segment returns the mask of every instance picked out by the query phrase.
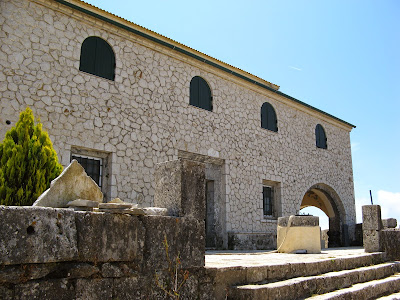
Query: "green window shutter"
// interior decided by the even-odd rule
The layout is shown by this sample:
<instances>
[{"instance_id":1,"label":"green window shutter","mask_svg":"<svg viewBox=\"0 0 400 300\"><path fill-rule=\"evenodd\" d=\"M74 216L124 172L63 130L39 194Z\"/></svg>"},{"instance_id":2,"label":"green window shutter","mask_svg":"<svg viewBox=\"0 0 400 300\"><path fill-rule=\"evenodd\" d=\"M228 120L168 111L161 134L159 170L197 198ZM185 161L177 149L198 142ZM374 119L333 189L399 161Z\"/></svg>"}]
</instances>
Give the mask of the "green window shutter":
<instances>
[{"instance_id":1,"label":"green window shutter","mask_svg":"<svg viewBox=\"0 0 400 300\"><path fill-rule=\"evenodd\" d=\"M199 107L199 77L195 76L197 77L193 77L190 84L190 104L194 106Z\"/></svg>"},{"instance_id":2,"label":"green window shutter","mask_svg":"<svg viewBox=\"0 0 400 300\"><path fill-rule=\"evenodd\" d=\"M101 39L97 39L96 48L96 72L98 76L112 80L114 80L115 58L113 51L109 45L105 41Z\"/></svg>"},{"instance_id":3,"label":"green window shutter","mask_svg":"<svg viewBox=\"0 0 400 300\"><path fill-rule=\"evenodd\" d=\"M80 70L97 76L112 80L114 80L115 74L115 56L113 51L111 47L107 42L100 38L91 36L87 38L83 43L81 49L80 66Z\"/></svg>"},{"instance_id":4,"label":"green window shutter","mask_svg":"<svg viewBox=\"0 0 400 300\"><path fill-rule=\"evenodd\" d=\"M267 104L269 103L264 103L261 108L261 127L265 129L268 129L267 114Z\"/></svg>"},{"instance_id":5,"label":"green window shutter","mask_svg":"<svg viewBox=\"0 0 400 300\"><path fill-rule=\"evenodd\" d=\"M316 145L318 148L327 149L327 140L326 136L325 131L322 126L323 125L317 124L315 130L316 141Z\"/></svg>"},{"instance_id":6,"label":"green window shutter","mask_svg":"<svg viewBox=\"0 0 400 300\"><path fill-rule=\"evenodd\" d=\"M80 65L79 70L95 75L95 63L96 43L96 39L93 37L89 37L83 42L81 48Z\"/></svg>"},{"instance_id":7,"label":"green window shutter","mask_svg":"<svg viewBox=\"0 0 400 300\"><path fill-rule=\"evenodd\" d=\"M198 76L196 76L192 78L190 85L190 101L189 103L194 106L207 110L212 111L213 108L212 103L211 89L209 87L206 81L202 78Z\"/></svg>"},{"instance_id":8,"label":"green window shutter","mask_svg":"<svg viewBox=\"0 0 400 300\"><path fill-rule=\"evenodd\" d=\"M261 110L261 127L272 131L277 132L278 130L277 123L277 119L275 111L271 104L270 105L267 101L262 105Z\"/></svg>"}]
</instances>

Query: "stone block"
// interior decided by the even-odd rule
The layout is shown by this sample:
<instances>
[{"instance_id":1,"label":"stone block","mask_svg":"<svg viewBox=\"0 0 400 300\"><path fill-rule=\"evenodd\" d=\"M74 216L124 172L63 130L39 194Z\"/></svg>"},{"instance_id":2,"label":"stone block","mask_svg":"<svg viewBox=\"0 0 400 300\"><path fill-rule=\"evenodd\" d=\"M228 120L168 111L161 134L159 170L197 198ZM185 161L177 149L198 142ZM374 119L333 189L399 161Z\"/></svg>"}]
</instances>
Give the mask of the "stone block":
<instances>
[{"instance_id":1,"label":"stone block","mask_svg":"<svg viewBox=\"0 0 400 300\"><path fill-rule=\"evenodd\" d=\"M113 278L116 277L122 277L123 275L123 270L117 265L116 265L109 263L104 263L101 268L101 272L103 277Z\"/></svg>"},{"instance_id":2,"label":"stone block","mask_svg":"<svg viewBox=\"0 0 400 300\"><path fill-rule=\"evenodd\" d=\"M99 202L103 202L103 194L98 186L92 178L88 176L82 166L74 159L63 171L60 175L51 182L50 188L43 193L34 203L33 206L58 207L60 208L67 207L68 202L78 199L84 199Z\"/></svg>"},{"instance_id":3,"label":"stone block","mask_svg":"<svg viewBox=\"0 0 400 300\"><path fill-rule=\"evenodd\" d=\"M262 299L290 299L294 296L292 295L297 295L298 290L301 286L301 284L300 280L296 278L297 279L292 279L285 281L285 283L279 281L274 283L269 284L268 293L268 297L266 298L259 298Z\"/></svg>"},{"instance_id":4,"label":"stone block","mask_svg":"<svg viewBox=\"0 0 400 300\"><path fill-rule=\"evenodd\" d=\"M0 286L0 299L5 300L10 300L17 299L14 296L14 290L9 288L5 286Z\"/></svg>"},{"instance_id":5,"label":"stone block","mask_svg":"<svg viewBox=\"0 0 400 300\"><path fill-rule=\"evenodd\" d=\"M321 275L322 274L338 270L339 269L337 259L329 259L325 260L317 262L318 267L318 271Z\"/></svg>"},{"instance_id":6,"label":"stone block","mask_svg":"<svg viewBox=\"0 0 400 300\"><path fill-rule=\"evenodd\" d=\"M146 216L142 218L146 234L145 239L144 256L143 258L146 268L156 270L168 267L168 263L166 257L166 250L164 240L168 242L168 251L171 261L175 260L179 253L182 268L200 267L204 266L205 245L204 232L204 221L200 221L190 218L182 218L159 216Z\"/></svg>"},{"instance_id":7,"label":"stone block","mask_svg":"<svg viewBox=\"0 0 400 300\"><path fill-rule=\"evenodd\" d=\"M392 228L396 228L397 226L397 220L394 218L389 218L387 219L382 219L382 224L384 229Z\"/></svg>"},{"instance_id":8,"label":"stone block","mask_svg":"<svg viewBox=\"0 0 400 300\"><path fill-rule=\"evenodd\" d=\"M289 263L290 267L290 277L299 277L311 275L313 274L308 274L308 272L306 272L305 267L308 265L304 263L300 263L296 262L297 263Z\"/></svg>"},{"instance_id":9,"label":"stone block","mask_svg":"<svg viewBox=\"0 0 400 300\"><path fill-rule=\"evenodd\" d=\"M78 279L76 282L76 300L80 299L84 300L89 299L113 299L112 295L113 289L112 290L113 284L113 279Z\"/></svg>"},{"instance_id":10,"label":"stone block","mask_svg":"<svg viewBox=\"0 0 400 300\"><path fill-rule=\"evenodd\" d=\"M272 233L242 233L228 232L228 248L232 250L259 250L272 249L276 249L276 234Z\"/></svg>"},{"instance_id":11,"label":"stone block","mask_svg":"<svg viewBox=\"0 0 400 300\"><path fill-rule=\"evenodd\" d=\"M204 220L205 216L205 212L206 202L205 198L206 194L205 187L205 165L202 163L186 160L182 160L182 216L189 217L199 220Z\"/></svg>"},{"instance_id":12,"label":"stone block","mask_svg":"<svg viewBox=\"0 0 400 300\"><path fill-rule=\"evenodd\" d=\"M142 223L137 217L124 214L114 214L86 212L76 212L77 243L79 252L79 261L96 262L123 261L129 261L141 264L143 256L144 239L145 235Z\"/></svg>"},{"instance_id":13,"label":"stone block","mask_svg":"<svg viewBox=\"0 0 400 300\"><path fill-rule=\"evenodd\" d=\"M77 258L77 234L74 213L72 210L37 207L26 207L0 206L0 238L0 264L44 263L62 261L70 261Z\"/></svg>"},{"instance_id":14,"label":"stone block","mask_svg":"<svg viewBox=\"0 0 400 300\"><path fill-rule=\"evenodd\" d=\"M278 280L282 280L293 277L291 275L291 265L288 263L280 265L271 265L269 269L268 276L268 280L273 281Z\"/></svg>"},{"instance_id":15,"label":"stone block","mask_svg":"<svg viewBox=\"0 0 400 300\"><path fill-rule=\"evenodd\" d=\"M0 283L9 283L14 284L19 283L23 283L29 280L33 280L42 278L55 271L60 264L54 263L49 263L47 264L34 264L22 265L2 266L0 269Z\"/></svg>"},{"instance_id":16,"label":"stone block","mask_svg":"<svg viewBox=\"0 0 400 300\"><path fill-rule=\"evenodd\" d=\"M178 160L165 162L157 165L155 172L155 189L154 204L158 207L164 207L168 209L168 214L172 216L180 216L191 217L200 220L204 220L205 216L205 164L183 159Z\"/></svg>"},{"instance_id":17,"label":"stone block","mask_svg":"<svg viewBox=\"0 0 400 300\"><path fill-rule=\"evenodd\" d=\"M382 251L381 231L375 230L363 230L363 245L366 253L367 252L378 252Z\"/></svg>"},{"instance_id":18,"label":"stone block","mask_svg":"<svg viewBox=\"0 0 400 300\"><path fill-rule=\"evenodd\" d=\"M288 227L288 223L290 227L308 227L319 226L319 217L315 216L312 216L302 215L300 216L295 216L279 217L278 220L278 226L284 227Z\"/></svg>"},{"instance_id":19,"label":"stone block","mask_svg":"<svg viewBox=\"0 0 400 300\"><path fill-rule=\"evenodd\" d=\"M245 283L247 278L247 271L245 267L227 267L229 268L217 269L207 269L207 275L214 278L213 291L214 289L214 299L226 299L227 289L231 286Z\"/></svg>"},{"instance_id":20,"label":"stone block","mask_svg":"<svg viewBox=\"0 0 400 300\"><path fill-rule=\"evenodd\" d=\"M247 272L247 280L245 280L249 283L254 283L262 281L267 279L268 277L268 266L261 267L257 266L258 267L250 267L246 268Z\"/></svg>"},{"instance_id":21,"label":"stone block","mask_svg":"<svg viewBox=\"0 0 400 300\"><path fill-rule=\"evenodd\" d=\"M178 216L182 213L181 210L182 186L182 166L180 160L173 161L169 161L162 163L156 165L155 172L155 186L154 205L160 207L164 207L168 209L168 214L172 216Z\"/></svg>"},{"instance_id":22,"label":"stone block","mask_svg":"<svg viewBox=\"0 0 400 300\"><path fill-rule=\"evenodd\" d=\"M24 277L25 272L22 266L18 265L19 266L2 266L0 269L0 283L17 283L21 280L19 279Z\"/></svg>"},{"instance_id":23,"label":"stone block","mask_svg":"<svg viewBox=\"0 0 400 300\"><path fill-rule=\"evenodd\" d=\"M74 263L72 264L68 264L64 266L59 268L59 272L61 269L62 276L65 277L72 279L75 278L84 278L89 277L95 274L99 273L99 268L93 265L86 263Z\"/></svg>"},{"instance_id":24,"label":"stone block","mask_svg":"<svg viewBox=\"0 0 400 300\"><path fill-rule=\"evenodd\" d=\"M178 241L177 246L180 253L182 267L185 268L204 267L205 263L205 224L203 220L194 219L190 218L181 218L178 224Z\"/></svg>"},{"instance_id":25,"label":"stone block","mask_svg":"<svg viewBox=\"0 0 400 300\"><path fill-rule=\"evenodd\" d=\"M307 276L321 274L320 268L321 266L322 265L318 263L320 262L309 262L304 264L303 273L303 274L299 276L304 276L304 274L307 274Z\"/></svg>"},{"instance_id":26,"label":"stone block","mask_svg":"<svg viewBox=\"0 0 400 300\"><path fill-rule=\"evenodd\" d=\"M362 207L363 224L362 226L363 230L382 230L381 209L379 205L366 205Z\"/></svg>"},{"instance_id":27,"label":"stone block","mask_svg":"<svg viewBox=\"0 0 400 300\"><path fill-rule=\"evenodd\" d=\"M386 229L382 231L382 241L383 251L385 251L387 259L392 260L400 260L400 230L392 229Z\"/></svg>"},{"instance_id":28,"label":"stone block","mask_svg":"<svg viewBox=\"0 0 400 300\"><path fill-rule=\"evenodd\" d=\"M295 216L293 215L289 217L281 217L278 219L277 234L277 251L281 253L294 253L297 251L306 251L306 253L321 253L321 231L319 225L319 217L309 216Z\"/></svg>"},{"instance_id":29,"label":"stone block","mask_svg":"<svg viewBox=\"0 0 400 300\"><path fill-rule=\"evenodd\" d=\"M32 299L61 300L65 299L66 300L75 299L75 288L72 282L66 279L53 279L55 280L37 281L31 281L24 284L17 284L14 289L15 299Z\"/></svg>"},{"instance_id":30,"label":"stone block","mask_svg":"<svg viewBox=\"0 0 400 300\"><path fill-rule=\"evenodd\" d=\"M154 289L158 288L155 286L151 286L151 283L140 279L144 278L134 277L129 277L127 278L117 278L113 280L113 290L112 294L114 299L134 300L139 299L146 299L145 295L148 293L148 288Z\"/></svg>"}]
</instances>

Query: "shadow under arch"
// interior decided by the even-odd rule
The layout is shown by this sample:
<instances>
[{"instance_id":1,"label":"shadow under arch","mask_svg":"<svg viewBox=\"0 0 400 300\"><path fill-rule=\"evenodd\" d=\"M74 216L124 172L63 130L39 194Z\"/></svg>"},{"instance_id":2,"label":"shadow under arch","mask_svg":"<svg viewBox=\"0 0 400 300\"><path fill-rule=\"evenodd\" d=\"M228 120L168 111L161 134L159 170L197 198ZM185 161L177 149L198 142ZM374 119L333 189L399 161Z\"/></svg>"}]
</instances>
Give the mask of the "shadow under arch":
<instances>
[{"instance_id":1,"label":"shadow under arch","mask_svg":"<svg viewBox=\"0 0 400 300\"><path fill-rule=\"evenodd\" d=\"M342 202L340 198L333 188L326 184L319 183L310 187L306 192L303 197L300 208L301 209L311 206L321 209L329 218L329 226L328 237L329 235L328 247L340 247L349 245L348 230L346 219L346 213Z\"/></svg>"}]
</instances>

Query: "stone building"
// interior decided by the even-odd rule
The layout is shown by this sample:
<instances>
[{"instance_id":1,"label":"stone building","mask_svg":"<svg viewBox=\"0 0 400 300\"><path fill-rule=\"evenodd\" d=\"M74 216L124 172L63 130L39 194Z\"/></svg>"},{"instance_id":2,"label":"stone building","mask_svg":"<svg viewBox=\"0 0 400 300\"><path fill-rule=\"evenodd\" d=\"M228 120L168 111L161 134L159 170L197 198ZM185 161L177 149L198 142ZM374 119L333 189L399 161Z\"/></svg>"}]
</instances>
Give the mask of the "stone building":
<instances>
[{"instance_id":1,"label":"stone building","mask_svg":"<svg viewBox=\"0 0 400 300\"><path fill-rule=\"evenodd\" d=\"M0 139L17 120L19 112L30 106L49 133L62 164L66 165L76 157L100 185L107 201L114 197L144 205L152 205L154 197L154 171L157 163L184 158L206 163L207 197L207 213L206 220L207 248L276 248L277 217L297 214L302 207L313 206L321 208L330 218L330 245L345 245L354 238L355 206L350 141L350 131L355 126L280 92L278 86L107 12L77 0L1 0L0 5Z\"/></svg>"}]
</instances>

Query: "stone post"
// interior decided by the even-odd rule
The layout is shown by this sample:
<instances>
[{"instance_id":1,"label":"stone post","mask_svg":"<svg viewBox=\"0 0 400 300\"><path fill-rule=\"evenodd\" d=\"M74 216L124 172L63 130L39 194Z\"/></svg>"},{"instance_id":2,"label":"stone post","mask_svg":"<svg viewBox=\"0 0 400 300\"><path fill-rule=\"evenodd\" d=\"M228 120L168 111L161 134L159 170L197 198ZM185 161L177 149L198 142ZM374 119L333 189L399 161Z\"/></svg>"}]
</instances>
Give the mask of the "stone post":
<instances>
[{"instance_id":1,"label":"stone post","mask_svg":"<svg viewBox=\"0 0 400 300\"><path fill-rule=\"evenodd\" d=\"M383 227L381 217L381 209L379 205L367 205L362 207L363 223L362 222L363 234L363 245L366 252L379 252L383 250L382 245L381 232Z\"/></svg>"},{"instance_id":2,"label":"stone post","mask_svg":"<svg viewBox=\"0 0 400 300\"><path fill-rule=\"evenodd\" d=\"M169 161L163 163L157 164L155 171L155 179L156 183L154 201L154 206L164 207L168 209L168 214L172 216L189 217L204 221L205 217L205 209L206 205L205 194L205 164L185 159L177 159L179 160Z\"/></svg>"}]
</instances>

